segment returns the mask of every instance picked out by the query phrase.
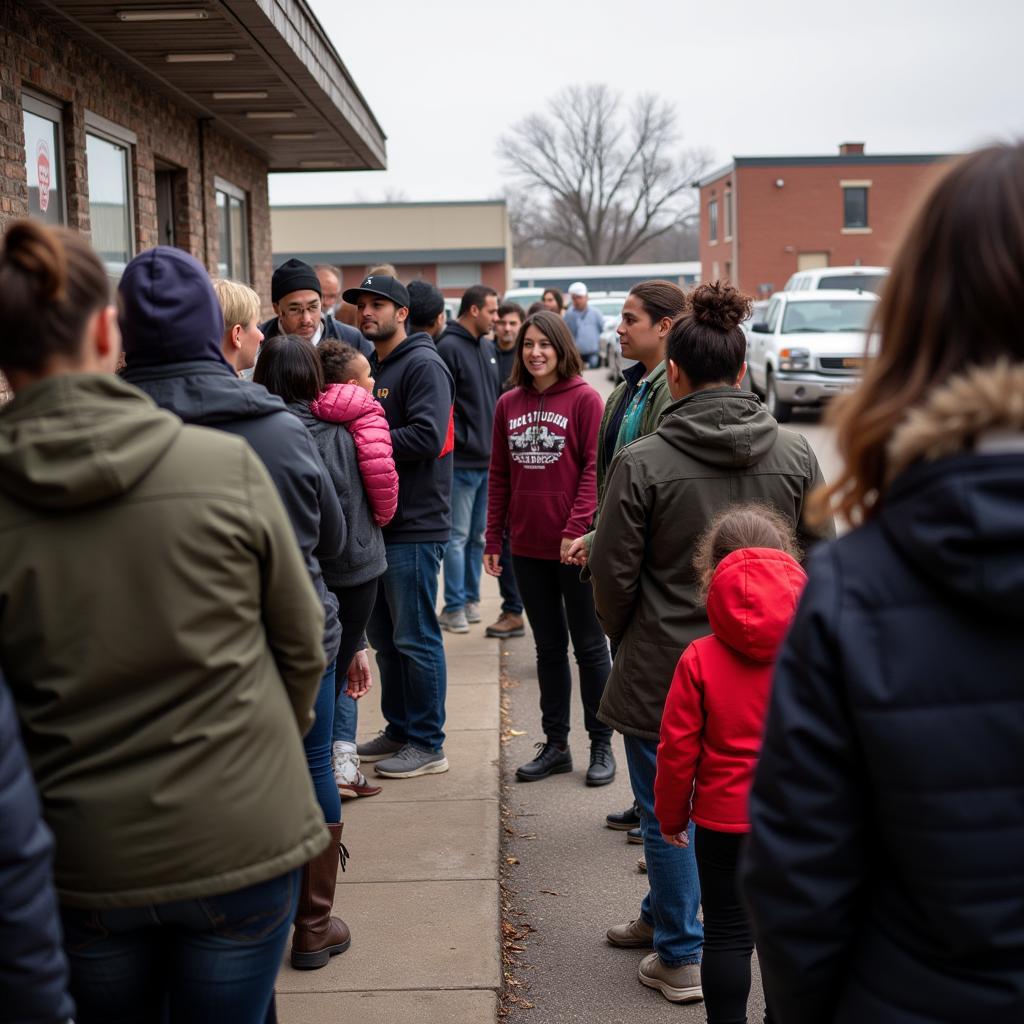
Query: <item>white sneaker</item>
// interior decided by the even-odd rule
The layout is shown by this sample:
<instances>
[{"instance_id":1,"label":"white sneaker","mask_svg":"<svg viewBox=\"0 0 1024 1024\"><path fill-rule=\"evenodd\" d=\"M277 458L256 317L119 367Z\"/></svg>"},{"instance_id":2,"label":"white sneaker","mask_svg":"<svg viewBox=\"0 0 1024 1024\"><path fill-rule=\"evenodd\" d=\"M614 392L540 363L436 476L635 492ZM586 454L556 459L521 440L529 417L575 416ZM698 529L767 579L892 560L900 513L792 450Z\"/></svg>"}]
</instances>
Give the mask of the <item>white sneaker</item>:
<instances>
[{"instance_id":1,"label":"white sneaker","mask_svg":"<svg viewBox=\"0 0 1024 1024\"><path fill-rule=\"evenodd\" d=\"M469 624L476 624L482 621L479 602L471 602L467 601L465 608L465 613L466 619Z\"/></svg>"},{"instance_id":2,"label":"white sneaker","mask_svg":"<svg viewBox=\"0 0 1024 1024\"><path fill-rule=\"evenodd\" d=\"M355 742L337 741L332 744L332 752L333 768L336 782L339 786L353 783L360 773L360 760L356 750Z\"/></svg>"},{"instance_id":3,"label":"white sneaker","mask_svg":"<svg viewBox=\"0 0 1024 1024\"><path fill-rule=\"evenodd\" d=\"M469 632L469 627L465 610L460 609L450 612L442 612L438 617L438 622L442 629L453 633L464 634Z\"/></svg>"}]
</instances>

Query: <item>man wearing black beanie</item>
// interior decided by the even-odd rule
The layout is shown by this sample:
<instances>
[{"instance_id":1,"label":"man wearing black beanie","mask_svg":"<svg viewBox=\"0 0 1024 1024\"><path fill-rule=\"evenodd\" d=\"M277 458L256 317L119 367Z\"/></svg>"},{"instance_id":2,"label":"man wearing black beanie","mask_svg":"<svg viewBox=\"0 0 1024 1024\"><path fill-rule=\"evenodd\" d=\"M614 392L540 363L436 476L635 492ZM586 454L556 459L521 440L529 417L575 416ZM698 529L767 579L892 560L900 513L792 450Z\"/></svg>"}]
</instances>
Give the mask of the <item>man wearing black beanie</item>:
<instances>
[{"instance_id":1,"label":"man wearing black beanie","mask_svg":"<svg viewBox=\"0 0 1024 1024\"><path fill-rule=\"evenodd\" d=\"M340 322L323 310L321 284L313 267L300 259L290 258L275 269L272 278L271 298L276 316L259 327L266 339L281 334L297 335L317 345L324 338L338 340L348 344L368 358L374 354L373 345L355 328Z\"/></svg>"}]
</instances>

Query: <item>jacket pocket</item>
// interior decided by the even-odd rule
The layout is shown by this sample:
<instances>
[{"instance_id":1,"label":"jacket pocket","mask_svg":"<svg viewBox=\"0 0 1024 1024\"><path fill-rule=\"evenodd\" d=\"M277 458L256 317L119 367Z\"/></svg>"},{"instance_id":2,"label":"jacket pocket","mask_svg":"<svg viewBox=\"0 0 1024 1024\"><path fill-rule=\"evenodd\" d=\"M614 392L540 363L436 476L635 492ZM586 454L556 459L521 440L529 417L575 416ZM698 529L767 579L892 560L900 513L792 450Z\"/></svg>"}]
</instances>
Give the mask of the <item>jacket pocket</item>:
<instances>
[{"instance_id":1,"label":"jacket pocket","mask_svg":"<svg viewBox=\"0 0 1024 1024\"><path fill-rule=\"evenodd\" d=\"M557 547L568 519L571 503L565 492L536 492L517 489L512 492L508 512L508 524L521 524L516 533L520 539L530 539L535 546L551 542Z\"/></svg>"}]
</instances>

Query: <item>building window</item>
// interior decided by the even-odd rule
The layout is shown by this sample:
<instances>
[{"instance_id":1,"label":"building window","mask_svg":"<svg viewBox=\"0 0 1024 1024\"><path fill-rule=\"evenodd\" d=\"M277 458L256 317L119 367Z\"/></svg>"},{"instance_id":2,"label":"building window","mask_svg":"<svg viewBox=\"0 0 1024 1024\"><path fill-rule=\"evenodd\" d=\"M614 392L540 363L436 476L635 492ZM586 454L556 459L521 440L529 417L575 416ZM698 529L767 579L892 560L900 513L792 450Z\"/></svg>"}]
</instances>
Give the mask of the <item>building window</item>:
<instances>
[{"instance_id":1,"label":"building window","mask_svg":"<svg viewBox=\"0 0 1024 1024\"><path fill-rule=\"evenodd\" d=\"M843 188L843 228L848 229L865 229L869 227L868 218L868 188L864 186L848 186Z\"/></svg>"},{"instance_id":2,"label":"building window","mask_svg":"<svg viewBox=\"0 0 1024 1024\"><path fill-rule=\"evenodd\" d=\"M86 111L86 148L90 222L92 244L112 276L119 277L134 254L134 225L131 184L132 148L136 142L136 136L127 130Z\"/></svg>"},{"instance_id":3,"label":"building window","mask_svg":"<svg viewBox=\"0 0 1024 1024\"><path fill-rule=\"evenodd\" d=\"M732 191L725 191L723 198L724 206L723 214L724 216L724 236L725 240L731 240L733 233L733 222Z\"/></svg>"},{"instance_id":4,"label":"building window","mask_svg":"<svg viewBox=\"0 0 1024 1024\"><path fill-rule=\"evenodd\" d=\"M449 263L447 264L439 264L437 268L437 287L442 288L467 288L473 285L481 283L481 263Z\"/></svg>"},{"instance_id":5,"label":"building window","mask_svg":"<svg viewBox=\"0 0 1024 1024\"><path fill-rule=\"evenodd\" d=\"M248 202L245 192L233 185L218 178L215 182L215 191L218 226L218 276L246 283L250 283L250 271L248 231Z\"/></svg>"},{"instance_id":6,"label":"building window","mask_svg":"<svg viewBox=\"0 0 1024 1024\"><path fill-rule=\"evenodd\" d=\"M62 112L59 106L37 97L26 94L22 97L25 146L26 177L29 194L28 215L54 225L65 224L64 182L65 178L63 157Z\"/></svg>"},{"instance_id":7,"label":"building window","mask_svg":"<svg viewBox=\"0 0 1024 1024\"><path fill-rule=\"evenodd\" d=\"M708 204L709 242L717 242L718 238L718 200L711 200Z\"/></svg>"}]
</instances>

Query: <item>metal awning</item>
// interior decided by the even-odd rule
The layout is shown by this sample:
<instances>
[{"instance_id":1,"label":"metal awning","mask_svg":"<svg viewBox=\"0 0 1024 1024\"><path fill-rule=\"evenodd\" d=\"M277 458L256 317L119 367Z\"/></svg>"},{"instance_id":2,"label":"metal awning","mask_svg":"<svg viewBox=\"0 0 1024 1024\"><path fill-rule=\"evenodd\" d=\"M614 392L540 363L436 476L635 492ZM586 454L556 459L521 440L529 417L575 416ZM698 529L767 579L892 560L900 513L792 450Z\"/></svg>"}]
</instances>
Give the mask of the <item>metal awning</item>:
<instances>
[{"instance_id":1,"label":"metal awning","mask_svg":"<svg viewBox=\"0 0 1024 1024\"><path fill-rule=\"evenodd\" d=\"M129 0L42 0L43 4L64 19L69 33L102 53L198 117L209 118L218 129L263 154L271 171L352 170L383 169L386 165L386 137L306 0L171 0L164 2Z\"/></svg>"}]
</instances>

